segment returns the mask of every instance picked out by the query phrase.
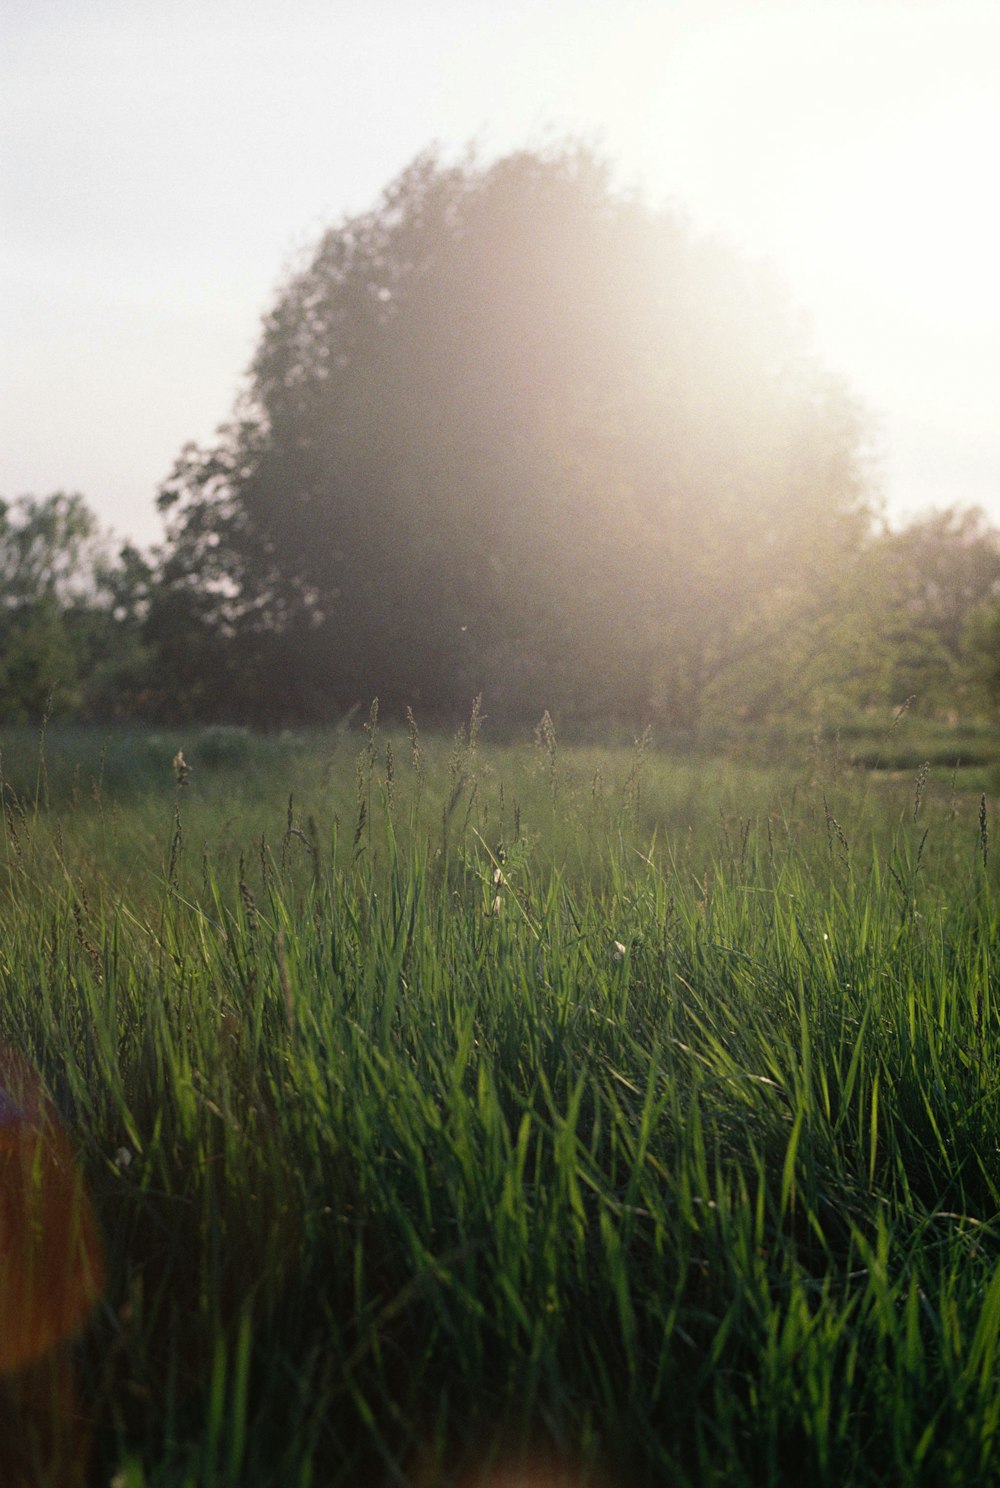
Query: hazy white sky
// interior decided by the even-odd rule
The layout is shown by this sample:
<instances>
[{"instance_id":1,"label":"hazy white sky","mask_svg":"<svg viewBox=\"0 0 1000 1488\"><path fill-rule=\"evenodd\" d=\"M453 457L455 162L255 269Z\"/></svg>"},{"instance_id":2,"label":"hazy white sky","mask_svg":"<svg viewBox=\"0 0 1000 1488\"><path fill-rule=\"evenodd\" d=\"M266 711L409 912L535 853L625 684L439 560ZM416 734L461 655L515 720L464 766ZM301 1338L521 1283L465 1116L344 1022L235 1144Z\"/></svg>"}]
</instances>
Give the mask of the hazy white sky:
<instances>
[{"instance_id":1,"label":"hazy white sky","mask_svg":"<svg viewBox=\"0 0 1000 1488\"><path fill-rule=\"evenodd\" d=\"M371 205L384 185L429 142L460 148L475 137L487 155L572 132L597 142L632 183L775 263L812 317L822 359L843 372L880 421L885 496L897 514L953 502L983 504L1000 522L1000 0L466 0L4 0L0 38L0 338L0 493L80 490L116 532L147 542L159 534L154 495L186 439L205 440L228 414L269 304L290 263L332 222Z\"/></svg>"}]
</instances>

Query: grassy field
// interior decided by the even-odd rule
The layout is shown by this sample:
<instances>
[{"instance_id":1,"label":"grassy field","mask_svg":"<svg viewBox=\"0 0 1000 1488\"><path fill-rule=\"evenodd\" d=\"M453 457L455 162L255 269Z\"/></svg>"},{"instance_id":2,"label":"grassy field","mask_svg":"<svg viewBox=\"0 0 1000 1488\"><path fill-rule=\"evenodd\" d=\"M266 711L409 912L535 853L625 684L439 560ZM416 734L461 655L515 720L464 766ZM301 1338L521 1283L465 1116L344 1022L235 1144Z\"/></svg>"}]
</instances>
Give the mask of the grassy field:
<instances>
[{"instance_id":1,"label":"grassy field","mask_svg":"<svg viewBox=\"0 0 1000 1488\"><path fill-rule=\"evenodd\" d=\"M646 740L629 749L565 748L544 728L533 745L486 746L475 718L457 740L360 731L257 739L239 731L4 736L0 1037L39 1070L73 1145L105 1243L107 1287L73 1358L80 1413L92 1438L90 1482L124 1488L404 1484L416 1488L677 1485L993 1483L1000 1480L1000 1025L994 964L999 956L991 765L860 771L832 744L781 768L661 755Z\"/></svg>"}]
</instances>

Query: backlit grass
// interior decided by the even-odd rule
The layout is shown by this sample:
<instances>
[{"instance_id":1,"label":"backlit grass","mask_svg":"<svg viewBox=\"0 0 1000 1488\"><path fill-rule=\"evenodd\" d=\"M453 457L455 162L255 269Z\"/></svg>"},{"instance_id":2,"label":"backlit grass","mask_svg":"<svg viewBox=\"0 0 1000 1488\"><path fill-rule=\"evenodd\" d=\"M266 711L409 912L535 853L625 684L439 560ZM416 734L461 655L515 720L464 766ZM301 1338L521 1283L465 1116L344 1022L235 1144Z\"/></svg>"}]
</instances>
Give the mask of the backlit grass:
<instances>
[{"instance_id":1,"label":"backlit grass","mask_svg":"<svg viewBox=\"0 0 1000 1488\"><path fill-rule=\"evenodd\" d=\"M997 904L989 806L944 770L874 781L828 756L784 772L661 756L652 748L566 750L542 730L536 745L487 747L473 725L458 741L369 732L260 741L237 731L126 737L6 740L0 1036L35 1063L76 1146L107 1249L108 1292L79 1346L79 1392L95 1436L94 1483L222 1485L486 1482L489 1465L542 1459L596 1485L993 1482L1000 1406L1000 1040L996 1004ZM182 785L170 763L180 748L191 771Z\"/></svg>"}]
</instances>

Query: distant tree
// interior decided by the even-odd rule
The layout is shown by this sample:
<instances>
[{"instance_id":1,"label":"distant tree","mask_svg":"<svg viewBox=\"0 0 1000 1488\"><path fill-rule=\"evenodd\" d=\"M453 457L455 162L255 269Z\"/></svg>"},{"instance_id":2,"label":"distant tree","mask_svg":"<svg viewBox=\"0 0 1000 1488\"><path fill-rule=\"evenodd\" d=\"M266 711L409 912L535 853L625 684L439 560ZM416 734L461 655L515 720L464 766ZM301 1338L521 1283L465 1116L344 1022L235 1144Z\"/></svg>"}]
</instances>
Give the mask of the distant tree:
<instances>
[{"instance_id":1,"label":"distant tree","mask_svg":"<svg viewBox=\"0 0 1000 1488\"><path fill-rule=\"evenodd\" d=\"M81 495L60 492L41 499L26 494L12 502L0 500L0 599L6 612L41 602L69 603L93 591L95 573L106 551L96 520Z\"/></svg>"},{"instance_id":2,"label":"distant tree","mask_svg":"<svg viewBox=\"0 0 1000 1488\"><path fill-rule=\"evenodd\" d=\"M40 717L49 706L56 712L72 712L81 700L77 645L80 637L69 621L70 612L85 607L93 596L96 570L102 551L97 523L80 495L60 493L41 499L26 495L12 502L0 501L0 720L19 721Z\"/></svg>"},{"instance_id":3,"label":"distant tree","mask_svg":"<svg viewBox=\"0 0 1000 1488\"><path fill-rule=\"evenodd\" d=\"M902 527L877 526L825 576L819 575L809 598L768 595L746 633L742 657L734 646L733 662L708 691L707 702L716 719L734 708L755 721L780 708L803 717L836 716L871 707L890 708L911 697L916 711L943 714L976 712L982 693L982 677L991 665L987 638L1000 598L1000 535L977 509L953 508L933 512Z\"/></svg>"},{"instance_id":4,"label":"distant tree","mask_svg":"<svg viewBox=\"0 0 1000 1488\"><path fill-rule=\"evenodd\" d=\"M114 559L109 540L81 495L60 492L46 497L23 496L12 502L0 501L0 721L19 722L39 719L47 710L56 716L123 717L134 713L142 694L148 658L140 636L141 613L133 601L140 571L148 587L153 571L134 549L127 546Z\"/></svg>"},{"instance_id":5,"label":"distant tree","mask_svg":"<svg viewBox=\"0 0 1000 1488\"><path fill-rule=\"evenodd\" d=\"M979 510L946 515L965 549L958 583L942 584L939 574L941 554L934 553L935 567L931 571L933 601L937 611L943 613L945 643L951 668L958 680L959 688L971 701L995 715L1000 708L1000 531L990 526Z\"/></svg>"},{"instance_id":6,"label":"distant tree","mask_svg":"<svg viewBox=\"0 0 1000 1488\"><path fill-rule=\"evenodd\" d=\"M156 555L146 556L131 543L125 543L114 556L105 558L97 568L92 602L74 617L78 635L77 646L81 679L79 714L85 718L107 721L144 718L157 715L161 692L152 650L144 633L157 583Z\"/></svg>"},{"instance_id":7,"label":"distant tree","mask_svg":"<svg viewBox=\"0 0 1000 1488\"><path fill-rule=\"evenodd\" d=\"M865 610L870 631L869 656L878 670L880 699L897 702L912 695L916 706L926 711L954 711L975 705L968 659L970 621L993 609L1000 600L1000 535L977 508L952 508L934 512L899 529L884 531L868 544L864 564L868 602Z\"/></svg>"},{"instance_id":8,"label":"distant tree","mask_svg":"<svg viewBox=\"0 0 1000 1488\"><path fill-rule=\"evenodd\" d=\"M496 717L536 718L547 705L569 715L650 717L694 727L708 689L746 656L761 613L795 613L861 541L870 521L862 418L843 388L811 361L806 330L763 270L719 243L697 237L679 217L613 191L605 165L572 146L551 155L521 152L489 166L420 156L387 190L374 210L328 231L267 316L238 417L210 448L187 447L160 493L170 530L161 584L150 611L149 634L168 676L198 711L216 708L271 719L342 709L377 692L391 709L412 701L428 717L452 714L483 690Z\"/></svg>"}]
</instances>

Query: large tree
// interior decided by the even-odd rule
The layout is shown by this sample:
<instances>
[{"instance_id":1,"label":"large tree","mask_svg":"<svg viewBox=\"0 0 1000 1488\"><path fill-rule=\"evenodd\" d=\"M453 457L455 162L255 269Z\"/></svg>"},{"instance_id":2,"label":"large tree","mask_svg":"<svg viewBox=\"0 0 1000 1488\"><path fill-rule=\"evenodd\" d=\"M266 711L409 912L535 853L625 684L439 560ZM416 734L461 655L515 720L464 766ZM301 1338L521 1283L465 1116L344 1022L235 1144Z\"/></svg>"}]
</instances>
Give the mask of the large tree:
<instances>
[{"instance_id":1,"label":"large tree","mask_svg":"<svg viewBox=\"0 0 1000 1488\"><path fill-rule=\"evenodd\" d=\"M272 718L343 708L377 693L392 706L412 702L427 716L450 713L484 690L494 715L535 718L546 705L567 714L696 721L706 689L751 650L758 619L814 597L868 523L862 421L842 387L811 360L806 329L765 272L720 243L698 237L679 216L614 191L603 163L575 146L549 155L522 152L487 166L422 156L388 188L374 210L326 232L310 261L287 281L266 321L237 417L211 448L186 448L160 496L169 517L168 557L148 634L174 662L211 660L214 707Z\"/></svg>"}]
</instances>

